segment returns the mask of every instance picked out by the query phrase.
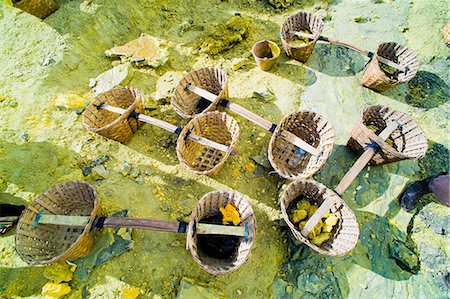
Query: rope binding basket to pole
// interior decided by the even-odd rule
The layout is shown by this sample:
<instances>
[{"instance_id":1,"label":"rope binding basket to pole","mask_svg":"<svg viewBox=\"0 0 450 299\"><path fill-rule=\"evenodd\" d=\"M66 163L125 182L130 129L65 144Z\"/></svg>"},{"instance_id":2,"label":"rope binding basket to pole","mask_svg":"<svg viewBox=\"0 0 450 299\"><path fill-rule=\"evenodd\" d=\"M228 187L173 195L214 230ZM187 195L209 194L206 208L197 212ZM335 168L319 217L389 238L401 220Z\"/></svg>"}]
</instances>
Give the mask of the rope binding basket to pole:
<instances>
[{"instance_id":1,"label":"rope binding basket to pole","mask_svg":"<svg viewBox=\"0 0 450 299\"><path fill-rule=\"evenodd\" d=\"M256 224L251 206L242 196L234 192L222 191L214 191L207 194L198 202L189 223L183 222L165 221L142 218L116 217L99 217L99 205L95 189L87 183L79 181L69 181L50 188L32 202L24 211L19 219L16 237L16 249L20 257L26 262L32 265L45 265L62 260L73 260L87 255L93 246L92 228L119 228L124 227L153 230L167 232L187 233L187 245L196 261L203 260L202 268L215 275L227 273L235 270L247 260L253 243L256 231ZM233 205L232 209L238 213L238 223L227 225L221 221L214 223L204 222L204 217L218 214L223 208L228 209L227 204ZM221 256L223 250L230 250L231 256L224 258L202 260L205 252L192 250L203 246L199 241L214 239L215 246L210 254ZM233 246L229 248L229 241L234 241Z\"/></svg>"},{"instance_id":2,"label":"rope binding basket to pole","mask_svg":"<svg viewBox=\"0 0 450 299\"><path fill-rule=\"evenodd\" d=\"M182 129L172 124L143 114L143 103L139 90L126 87L119 87L98 96L87 108L83 113L83 123L87 129L118 141L125 142L130 139L142 122L152 124L178 135L177 144L177 155L183 166L197 174L213 175L221 168L228 157L232 154L239 135L239 130L236 120L224 113L214 112L204 113L195 117Z\"/></svg>"}]
</instances>

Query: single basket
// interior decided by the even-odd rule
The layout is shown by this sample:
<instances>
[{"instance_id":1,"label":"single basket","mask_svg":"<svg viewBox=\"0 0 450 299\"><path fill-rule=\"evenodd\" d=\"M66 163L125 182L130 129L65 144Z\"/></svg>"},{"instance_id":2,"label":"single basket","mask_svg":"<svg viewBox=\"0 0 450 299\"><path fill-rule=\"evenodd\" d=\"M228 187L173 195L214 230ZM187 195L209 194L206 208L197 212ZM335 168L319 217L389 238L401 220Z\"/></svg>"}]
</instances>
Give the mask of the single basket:
<instances>
[{"instance_id":1,"label":"single basket","mask_svg":"<svg viewBox=\"0 0 450 299\"><path fill-rule=\"evenodd\" d=\"M88 130L114 140L124 143L128 141L139 127L141 122L129 115L133 112L140 113L144 113L144 108L141 96L139 90L126 87L117 87L99 95L87 106L82 115L82 120L85 127ZM103 109L97 108L103 103L121 108L126 110L124 114L120 115Z\"/></svg>"},{"instance_id":2,"label":"single basket","mask_svg":"<svg viewBox=\"0 0 450 299\"><path fill-rule=\"evenodd\" d=\"M428 147L428 143L427 138L424 132L417 123L412 120L407 114L390 108L386 106L376 105L366 107L361 114L359 122L353 129L349 140L347 146L354 151L359 152L363 150L374 141L380 148L369 162L372 164L378 165L408 159L417 159L422 157L426 154ZM398 122L400 126L389 137L392 141L392 146L377 136L387 125L386 122ZM374 126L371 128L376 128L376 133L366 126Z\"/></svg>"},{"instance_id":3,"label":"single basket","mask_svg":"<svg viewBox=\"0 0 450 299\"><path fill-rule=\"evenodd\" d=\"M256 221L252 207L244 197L238 193L223 190L221 191L213 191L203 196L194 209L191 214L187 232L187 247L190 251L193 258L204 270L214 275L225 274L234 271L247 261L253 244L256 233ZM244 226L248 225L248 239L241 238L240 242L234 254L229 259L221 259L210 257L198 247L198 243L197 236L192 228L200 221L205 218L217 215L220 213L219 207L225 207L228 203L234 206L239 211L242 221L239 226Z\"/></svg>"},{"instance_id":4,"label":"single basket","mask_svg":"<svg viewBox=\"0 0 450 299\"><path fill-rule=\"evenodd\" d=\"M231 153L238 139L239 133L239 127L236 121L230 116L223 112L213 111L200 114L193 118L182 130L178 138L176 150L179 161L185 168L198 174L213 175L218 172ZM187 138L188 133L193 133L211 140L228 146L228 150L225 153L219 150L198 143Z\"/></svg>"},{"instance_id":5,"label":"single basket","mask_svg":"<svg viewBox=\"0 0 450 299\"><path fill-rule=\"evenodd\" d=\"M326 162L332 151L334 143L334 132L330 123L322 116L316 113L308 111L298 111L285 116L276 129L271 138L268 151L269 160L272 166L280 176L292 180L309 177L319 170L322 165ZM292 133L314 147L321 151L320 156L314 156L307 152L301 153L299 148L290 142L284 139L280 134L281 130L286 130Z\"/></svg>"},{"instance_id":6,"label":"single basket","mask_svg":"<svg viewBox=\"0 0 450 299\"><path fill-rule=\"evenodd\" d=\"M280 34L283 46L284 49L287 55L301 62L306 62L310 56L313 50L315 45L319 38L322 33L323 27L323 22L321 18L315 15L308 12L300 12L296 14L291 16L282 24ZM310 31L313 36L314 34L314 39L308 43L300 46L294 46L290 43L296 38L294 34L290 33L290 31L299 31L302 30L306 30Z\"/></svg>"},{"instance_id":7,"label":"single basket","mask_svg":"<svg viewBox=\"0 0 450 299\"><path fill-rule=\"evenodd\" d=\"M96 190L90 185L81 181L69 181L57 185L47 190L33 201L23 212L17 224L16 239L16 250L21 258L30 265L46 265L61 260L74 260L80 257L86 256L89 252L93 244L93 238L90 233L91 227L96 216L99 212L99 208ZM66 225L39 224L33 229L33 224L36 217L42 211L46 214L71 215L82 216L90 216L90 221L84 228L74 227Z\"/></svg>"},{"instance_id":8,"label":"single basket","mask_svg":"<svg viewBox=\"0 0 450 299\"><path fill-rule=\"evenodd\" d=\"M354 213L340 197L336 193L325 186L315 181L306 179L300 179L290 183L280 195L280 203L282 214L285 221L296 239L305 244L314 250L322 254L333 256L341 256L346 254L354 248L357 244L359 236L359 228ZM291 222L288 214L292 208L296 206L299 198L306 200L315 205L320 206L326 198L334 201L330 209L332 213L336 213L339 219L337 224L332 230L330 239L324 243L320 247L311 243L307 237L302 235L300 229Z\"/></svg>"},{"instance_id":9,"label":"single basket","mask_svg":"<svg viewBox=\"0 0 450 299\"><path fill-rule=\"evenodd\" d=\"M44 19L58 9L60 7L52 0L23 0L14 4L14 6L20 9L41 19Z\"/></svg>"},{"instance_id":10,"label":"single basket","mask_svg":"<svg viewBox=\"0 0 450 299\"><path fill-rule=\"evenodd\" d=\"M218 68L203 68L191 72L181 79L172 96L171 103L178 114L185 118L191 118L197 114L210 111L216 109L221 99L228 99L228 83L226 73ZM216 95L218 95L215 101L211 103L211 102L203 98L188 90L187 87L191 84L206 90Z\"/></svg>"},{"instance_id":11,"label":"single basket","mask_svg":"<svg viewBox=\"0 0 450 299\"><path fill-rule=\"evenodd\" d=\"M280 49L277 44L271 41L267 40L263 40L256 43L252 48L252 53L257 64L260 69L264 71L268 71L272 69L273 66L278 58L280 54Z\"/></svg>"},{"instance_id":12,"label":"single basket","mask_svg":"<svg viewBox=\"0 0 450 299\"><path fill-rule=\"evenodd\" d=\"M415 53L406 47L393 42L380 44L376 52L367 67L361 80L361 84L366 87L379 92L384 91L402 83L409 81L415 76L419 68L419 62ZM380 56L396 63L408 69L404 72L398 71L392 74L385 73L380 67L380 63L378 58Z\"/></svg>"}]
</instances>

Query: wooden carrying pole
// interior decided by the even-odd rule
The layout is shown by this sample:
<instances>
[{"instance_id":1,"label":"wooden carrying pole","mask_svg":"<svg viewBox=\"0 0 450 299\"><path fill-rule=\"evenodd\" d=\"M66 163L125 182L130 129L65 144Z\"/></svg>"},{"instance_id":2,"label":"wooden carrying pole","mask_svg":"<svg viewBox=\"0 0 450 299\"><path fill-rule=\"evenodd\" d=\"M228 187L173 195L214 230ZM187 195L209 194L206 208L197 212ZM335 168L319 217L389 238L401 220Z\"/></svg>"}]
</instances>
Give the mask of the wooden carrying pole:
<instances>
[{"instance_id":1,"label":"wooden carrying pole","mask_svg":"<svg viewBox=\"0 0 450 299\"><path fill-rule=\"evenodd\" d=\"M186 230L187 223L183 222L166 221L142 218L112 217L97 217L95 227L100 228L120 228L124 227L129 228L134 228L159 231L168 232L185 232ZM90 222L90 216L53 215L47 214L38 214L33 225L42 224L65 225L75 227L84 227ZM227 235L245 237L247 233L245 226L228 226L215 224L197 223L195 229L197 234Z\"/></svg>"},{"instance_id":2,"label":"wooden carrying pole","mask_svg":"<svg viewBox=\"0 0 450 299\"><path fill-rule=\"evenodd\" d=\"M375 154L376 150L372 147L368 147L364 152L345 175L334 191L340 196L343 194L354 180ZM316 211L307 222L301 232L305 236L307 236L317 224L330 209L330 208L336 202L328 197L319 207ZM398 123L392 122L377 136L383 140L386 140L398 127Z\"/></svg>"},{"instance_id":3,"label":"wooden carrying pole","mask_svg":"<svg viewBox=\"0 0 450 299\"><path fill-rule=\"evenodd\" d=\"M138 120L147 123L152 124L166 130L171 132L176 133L180 128L174 125L164 121L142 114L138 114ZM187 136L189 139L197 142L201 144L224 152L228 151L229 147L211 140L192 133L189 133ZM127 110L117 107L104 104L99 107L105 110L122 115Z\"/></svg>"},{"instance_id":4,"label":"wooden carrying pole","mask_svg":"<svg viewBox=\"0 0 450 299\"><path fill-rule=\"evenodd\" d=\"M368 57L372 57L374 54L371 52L359 47L340 40L328 38L329 37L320 36L319 39L321 41L327 42L329 43L341 45L348 48L358 52ZM392 61L380 56L378 56L378 60L383 63L391 67L399 70L402 72L406 72L406 68ZM314 35L297 31L294 31L290 30L289 33L297 36L306 38L314 40L316 38Z\"/></svg>"},{"instance_id":5,"label":"wooden carrying pole","mask_svg":"<svg viewBox=\"0 0 450 299\"><path fill-rule=\"evenodd\" d=\"M274 124L271 122L257 115L241 106L229 101L226 107L232 111L256 124L269 131L273 132L274 128ZM292 133L286 130L282 130L280 134L284 139L290 142L298 147L303 149L312 155L316 156L320 156L320 151L316 148L307 143ZM213 103L217 98L218 96L206 90L190 84L187 87L188 90L205 99Z\"/></svg>"}]
</instances>

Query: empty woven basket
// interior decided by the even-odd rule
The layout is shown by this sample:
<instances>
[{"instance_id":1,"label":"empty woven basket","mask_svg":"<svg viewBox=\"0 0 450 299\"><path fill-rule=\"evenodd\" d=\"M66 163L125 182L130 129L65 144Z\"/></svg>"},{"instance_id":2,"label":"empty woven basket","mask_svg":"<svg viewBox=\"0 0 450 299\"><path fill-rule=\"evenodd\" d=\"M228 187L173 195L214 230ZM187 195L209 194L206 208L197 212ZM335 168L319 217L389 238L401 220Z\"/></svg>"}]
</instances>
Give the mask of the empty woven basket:
<instances>
[{"instance_id":1,"label":"empty woven basket","mask_svg":"<svg viewBox=\"0 0 450 299\"><path fill-rule=\"evenodd\" d=\"M230 116L225 113L215 111L200 114L193 118L183 129L178 138L176 150L180 163L186 168L198 174L212 175L218 172L232 151L237 141L239 134L239 128L237 122ZM225 153L219 150L209 147L203 145L187 138L187 133L193 133L211 140L229 146L228 151Z\"/></svg>"},{"instance_id":2,"label":"empty woven basket","mask_svg":"<svg viewBox=\"0 0 450 299\"><path fill-rule=\"evenodd\" d=\"M173 94L171 100L172 105L178 114L185 118L191 118L195 115L204 112L215 110L221 99L225 99L228 98L228 85L226 73L220 69L216 68L202 68L189 73L180 81ZM214 102L210 102L185 88L190 84L206 90L218 96Z\"/></svg>"},{"instance_id":3,"label":"empty woven basket","mask_svg":"<svg viewBox=\"0 0 450 299\"><path fill-rule=\"evenodd\" d=\"M319 38L322 32L323 28L323 22L321 18L315 15L308 12L300 12L296 14L289 17L283 24L281 28L281 34L280 32L283 47L287 55L301 62L306 62L310 56L313 50L315 45ZM314 36L313 40L300 46L294 46L290 44L297 37L288 31L299 31L301 30L308 30Z\"/></svg>"},{"instance_id":4,"label":"empty woven basket","mask_svg":"<svg viewBox=\"0 0 450 299\"><path fill-rule=\"evenodd\" d=\"M247 261L253 244L256 233L256 220L254 216L254 212L251 206L243 196L235 192L222 190L220 191L213 191L203 196L194 209L191 214L187 232L187 247L190 251L193 258L203 269L210 273L215 275L224 274L234 271ZM236 249L236 251L229 259L219 259L211 257L206 254L198 247L197 236L191 228L202 219L216 215L220 213L219 208L224 207L229 203L234 206L239 212L242 220L239 226L244 226L248 223L248 239L241 238L240 242Z\"/></svg>"},{"instance_id":5,"label":"empty woven basket","mask_svg":"<svg viewBox=\"0 0 450 299\"><path fill-rule=\"evenodd\" d=\"M419 62L416 54L405 46L392 42L380 44L374 56L368 65L364 73L361 83L364 86L377 91L383 91L410 80L416 75L419 69ZM378 58L380 56L396 63L403 67L408 68L407 72L398 72L398 74L388 75L381 69Z\"/></svg>"},{"instance_id":6,"label":"empty woven basket","mask_svg":"<svg viewBox=\"0 0 450 299\"><path fill-rule=\"evenodd\" d=\"M99 95L87 106L82 115L82 120L84 125L88 130L114 140L124 143L128 141L139 127L141 122L129 115L133 112L144 113L144 108L139 90L126 87L117 87ZM102 109L96 107L103 103L121 108L126 109L125 113L121 115Z\"/></svg>"},{"instance_id":7,"label":"empty woven basket","mask_svg":"<svg viewBox=\"0 0 450 299\"><path fill-rule=\"evenodd\" d=\"M358 124L354 127L347 145L351 149L358 152L363 150L374 141L380 148L371 160L370 163L375 165L393 162L408 159L417 159L422 157L426 154L428 147L428 143L427 138L424 132L417 123L412 120L407 114L390 108L386 106L375 105L366 107L361 114ZM400 126L388 137L392 140L393 146L389 146L389 144L381 139L377 136L387 125L388 122L399 122ZM376 127L376 133L366 126Z\"/></svg>"},{"instance_id":8,"label":"empty woven basket","mask_svg":"<svg viewBox=\"0 0 450 299\"><path fill-rule=\"evenodd\" d=\"M332 151L334 143L334 132L330 123L322 116L313 112L307 111L298 111L285 116L276 129L271 138L268 151L269 160L271 164L280 176L292 180L300 178L306 178L312 175L319 170L322 165L326 162ZM322 152L319 156L314 156L308 153L299 156L296 152L300 149L290 142L286 140L279 134L281 130L287 130Z\"/></svg>"},{"instance_id":9,"label":"empty woven basket","mask_svg":"<svg viewBox=\"0 0 450 299\"><path fill-rule=\"evenodd\" d=\"M16 250L21 258L30 265L40 265L49 264L61 260L73 260L87 255L93 244L93 238L90 233L91 227L96 215L99 213L99 209L96 191L91 185L81 181L69 181L52 187L34 200L23 212L17 225L16 238ZM89 223L84 228L74 227L67 225L39 224L33 230L32 226L36 217L42 210L46 214L86 216L91 216Z\"/></svg>"},{"instance_id":10,"label":"empty woven basket","mask_svg":"<svg viewBox=\"0 0 450 299\"><path fill-rule=\"evenodd\" d=\"M283 217L288 226L296 239L305 244L314 250L322 254L333 256L340 256L346 254L356 246L359 236L359 228L354 214L344 201L333 191L329 189L325 186L313 180L301 179L290 183L280 195L280 204ZM290 221L288 213L296 205L300 198L306 200L315 205L320 206L325 199L331 199L335 203L330 207L331 212L337 214L339 219L337 224L333 229L331 233L331 238L319 247L311 243L307 237L302 235L300 229Z\"/></svg>"},{"instance_id":11,"label":"empty woven basket","mask_svg":"<svg viewBox=\"0 0 450 299\"><path fill-rule=\"evenodd\" d=\"M14 6L22 10L39 18L44 19L59 8L59 6L52 0L23 0L14 4Z\"/></svg>"}]
</instances>

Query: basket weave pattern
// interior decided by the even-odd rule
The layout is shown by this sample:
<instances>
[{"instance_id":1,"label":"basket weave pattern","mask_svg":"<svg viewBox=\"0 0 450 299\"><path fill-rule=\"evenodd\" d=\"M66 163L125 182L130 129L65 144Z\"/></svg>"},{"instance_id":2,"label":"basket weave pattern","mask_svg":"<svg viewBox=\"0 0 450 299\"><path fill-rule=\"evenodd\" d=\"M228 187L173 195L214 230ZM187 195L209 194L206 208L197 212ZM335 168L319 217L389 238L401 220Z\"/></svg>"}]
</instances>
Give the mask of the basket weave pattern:
<instances>
[{"instance_id":1,"label":"basket weave pattern","mask_svg":"<svg viewBox=\"0 0 450 299\"><path fill-rule=\"evenodd\" d=\"M384 43L380 44L372 60L368 65L364 73L361 83L364 86L379 92L383 91L410 80L415 76L419 68L419 61L415 53L413 52L405 46L392 42L388 43ZM409 67L407 74L402 72L395 78L389 78L380 67L378 57L380 56L394 62L404 67Z\"/></svg>"},{"instance_id":2,"label":"basket weave pattern","mask_svg":"<svg viewBox=\"0 0 450 299\"><path fill-rule=\"evenodd\" d=\"M20 9L41 19L44 19L59 8L59 6L52 0L23 0L14 4L14 6Z\"/></svg>"},{"instance_id":3,"label":"basket weave pattern","mask_svg":"<svg viewBox=\"0 0 450 299\"><path fill-rule=\"evenodd\" d=\"M210 111L216 109L221 99L228 99L228 85L226 73L218 68L203 68L191 72L182 79L176 88L171 99L171 103L177 113L184 118L191 118L197 114ZM218 96L217 99L204 109L198 112L198 105L201 97L190 91L185 89L189 84L206 90Z\"/></svg>"},{"instance_id":4,"label":"basket weave pattern","mask_svg":"<svg viewBox=\"0 0 450 299\"><path fill-rule=\"evenodd\" d=\"M193 258L203 269L210 273L215 275L224 274L234 271L239 268L242 264L246 262L250 254L256 233L256 220L254 216L254 212L251 206L243 196L235 192L221 190L219 191L213 191L203 196L194 209L191 214L187 232L187 247L190 251ZM239 226L245 226L248 222L249 233L247 242L242 238L239 246L235 254L229 259L223 260L209 257L197 247L197 237L193 232L192 227L201 220L220 213L219 208L224 207L229 203L236 207L240 214L242 222Z\"/></svg>"},{"instance_id":5,"label":"basket weave pattern","mask_svg":"<svg viewBox=\"0 0 450 299\"><path fill-rule=\"evenodd\" d=\"M61 260L73 260L88 254L93 244L93 238L90 233L90 230L95 217L99 212L99 208L96 191L91 185L81 181L69 181L50 188L32 202L23 212L17 225L16 238L16 249L20 257L29 264L34 265L43 265L52 263ZM73 227L66 225L38 224L35 230L31 227L37 215L42 211L46 214L68 215L85 216L92 216L85 228Z\"/></svg>"},{"instance_id":6,"label":"basket weave pattern","mask_svg":"<svg viewBox=\"0 0 450 299\"><path fill-rule=\"evenodd\" d=\"M304 179L300 179L289 184L281 194L280 199L280 204L283 217L288 226L296 239L305 244L314 250L322 254L333 256L340 256L346 254L356 246L359 236L359 228L354 214L344 201L334 192L316 181ZM336 213L339 218L338 224L333 229L331 238L319 247L311 243L308 238L302 235L298 227L291 222L288 215L288 211L297 204L297 197L307 200L312 204L320 206L325 199L329 198L333 200L334 204L330 209L332 213Z\"/></svg>"},{"instance_id":7,"label":"basket weave pattern","mask_svg":"<svg viewBox=\"0 0 450 299\"><path fill-rule=\"evenodd\" d=\"M282 177L293 180L300 178L306 178L312 175L319 170L322 165L326 162L332 151L334 143L334 132L330 123L322 116L313 112L305 111L298 111L285 116L282 120L272 136L269 146L268 154L270 163L278 173ZM279 135L281 130L286 130L292 133L314 147L318 148L323 153L317 157L307 153L299 158L294 157L299 148ZM298 159L298 162L294 162L294 159Z\"/></svg>"},{"instance_id":8,"label":"basket weave pattern","mask_svg":"<svg viewBox=\"0 0 450 299\"><path fill-rule=\"evenodd\" d=\"M415 122L405 113L390 108L386 106L376 105L366 107L361 114L360 120L351 132L351 137L346 145L354 151L359 152L365 149L374 140L380 148L371 160L370 163L375 165L388 163L408 159L417 159L422 157L426 154L428 147L428 143L426 135L416 122ZM393 142L394 147L389 146L384 140L380 139L377 135L392 121L398 122L401 126L394 131L390 136ZM366 127L370 125L377 127L377 132L374 132L370 129Z\"/></svg>"},{"instance_id":9,"label":"basket weave pattern","mask_svg":"<svg viewBox=\"0 0 450 299\"><path fill-rule=\"evenodd\" d=\"M139 127L141 122L136 119L129 116L132 112L143 113L144 108L139 90L126 87L118 87L97 96L94 101L89 104L83 113L82 118L83 124L88 130L114 140L124 143L128 141ZM103 109L99 109L95 107L102 103L121 108L126 110L124 114L120 115Z\"/></svg>"},{"instance_id":10,"label":"basket weave pattern","mask_svg":"<svg viewBox=\"0 0 450 299\"><path fill-rule=\"evenodd\" d=\"M313 50L315 45L319 38L322 33L323 27L323 22L321 18L315 15L308 12L300 12L296 14L289 17L283 24L281 28L281 34L280 32L283 47L287 55L301 62L306 62L310 56ZM299 31L301 30L308 30L315 36L314 40L302 46L293 46L289 43L294 40L295 36L288 31Z\"/></svg>"},{"instance_id":11,"label":"basket weave pattern","mask_svg":"<svg viewBox=\"0 0 450 299\"><path fill-rule=\"evenodd\" d=\"M213 175L219 171L231 153L237 141L239 134L239 128L237 122L230 116L223 112L213 111L197 115L191 120L183 129L178 138L176 151L180 162L185 168L198 174ZM201 144L187 138L188 133L193 133L219 143L229 146L229 150L225 153L221 151Z\"/></svg>"}]
</instances>

